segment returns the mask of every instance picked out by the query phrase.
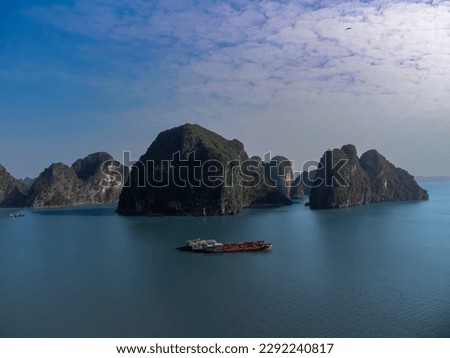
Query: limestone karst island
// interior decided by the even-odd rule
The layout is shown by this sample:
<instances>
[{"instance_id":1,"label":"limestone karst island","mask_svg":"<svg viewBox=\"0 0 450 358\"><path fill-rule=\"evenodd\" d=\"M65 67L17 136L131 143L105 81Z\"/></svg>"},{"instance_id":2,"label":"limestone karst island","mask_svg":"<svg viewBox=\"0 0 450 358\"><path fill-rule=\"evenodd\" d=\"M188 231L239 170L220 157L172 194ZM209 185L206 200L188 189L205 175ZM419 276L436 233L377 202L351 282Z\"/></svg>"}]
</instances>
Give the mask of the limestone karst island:
<instances>
[{"instance_id":1,"label":"limestone karst island","mask_svg":"<svg viewBox=\"0 0 450 358\"><path fill-rule=\"evenodd\" d=\"M379 202L428 199L428 195L407 171L396 167L375 150L371 150L358 157L354 145L345 145L340 149L326 150L316 171L295 176L290 160L279 155L264 163L260 157L249 157L242 143L236 139L228 140L219 135L196 124L186 124L160 133L148 149L132 167L130 171L110 155L103 152L93 153L69 166L61 163L53 163L34 180L17 180L0 164L0 207L44 207L111 203L118 202L117 213L124 215L173 215L188 216L236 214L249 207L271 207L291 204L293 200L308 195L311 209L340 208Z\"/></svg>"}]
</instances>

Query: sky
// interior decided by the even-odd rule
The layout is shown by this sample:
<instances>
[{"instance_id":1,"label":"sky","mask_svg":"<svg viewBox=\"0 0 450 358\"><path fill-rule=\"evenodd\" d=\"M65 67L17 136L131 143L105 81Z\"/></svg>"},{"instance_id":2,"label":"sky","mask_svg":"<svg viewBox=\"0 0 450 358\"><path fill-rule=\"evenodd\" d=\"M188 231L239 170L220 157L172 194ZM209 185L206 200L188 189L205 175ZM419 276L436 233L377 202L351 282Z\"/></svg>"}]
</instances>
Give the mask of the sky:
<instances>
[{"instance_id":1,"label":"sky","mask_svg":"<svg viewBox=\"0 0 450 358\"><path fill-rule=\"evenodd\" d=\"M124 151L129 151L132 159L139 159L160 131L186 123L197 123L230 139L236 138L243 142L249 155L283 155L294 161L295 169L301 169L304 162L319 159L325 150L351 143L356 145L359 155L370 149L376 149L393 163L416 175L450 175L450 1L363 0L345 1L240 1L179 0L165 1L121 0L15 1L3 0L0 4L0 163L16 177L36 176L53 162L61 162L71 165L75 160L95 151L106 151L122 161Z\"/></svg>"}]
</instances>

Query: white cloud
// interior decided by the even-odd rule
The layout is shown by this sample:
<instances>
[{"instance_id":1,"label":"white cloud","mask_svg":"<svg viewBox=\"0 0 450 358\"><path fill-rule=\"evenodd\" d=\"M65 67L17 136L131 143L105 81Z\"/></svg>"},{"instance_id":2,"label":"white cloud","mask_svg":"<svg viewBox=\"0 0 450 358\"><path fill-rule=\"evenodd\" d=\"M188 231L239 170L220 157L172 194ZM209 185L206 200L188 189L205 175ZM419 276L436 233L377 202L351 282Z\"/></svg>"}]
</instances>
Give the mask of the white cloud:
<instances>
[{"instance_id":1,"label":"white cloud","mask_svg":"<svg viewBox=\"0 0 450 358\"><path fill-rule=\"evenodd\" d=\"M137 0L118 3L105 1L77 1L74 7L35 8L29 11L30 15L64 29L104 42L119 43L121 47L137 40L142 41L137 50L146 55L137 61L121 59L117 66L121 80L104 78L105 83L113 82L112 88L120 88L148 100L147 107L160 106L154 109L133 109L131 114L152 112L162 116L166 113L173 123L196 119L200 122L227 121L230 132L246 123L249 129L241 132L252 149L263 150L268 140L262 136L250 138L258 126L261 133L273 133L273 126L283 128L275 147L298 158L303 155L294 153L302 141L301 152L317 157L328 143L349 141L367 147L386 147L393 151L422 150L405 141L405 132L417 137L409 125L410 121L425 123L431 110L436 121L449 121L450 105L448 98L450 86L450 1L327 1L293 2L264 1L258 2L204 2L194 5L183 1L155 4ZM167 86L173 95L172 101L155 103L155 86ZM403 128L397 147L386 133L391 126ZM420 172L421 164L408 162L415 172Z\"/></svg>"}]
</instances>

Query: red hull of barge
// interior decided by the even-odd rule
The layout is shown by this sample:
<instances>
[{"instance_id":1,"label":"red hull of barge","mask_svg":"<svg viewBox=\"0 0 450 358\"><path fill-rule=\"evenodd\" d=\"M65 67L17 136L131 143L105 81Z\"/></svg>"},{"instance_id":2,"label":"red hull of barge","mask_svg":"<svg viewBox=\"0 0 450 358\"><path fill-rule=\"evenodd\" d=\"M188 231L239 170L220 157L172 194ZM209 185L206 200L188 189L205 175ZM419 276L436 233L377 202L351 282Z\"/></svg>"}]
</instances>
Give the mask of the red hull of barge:
<instances>
[{"instance_id":1,"label":"red hull of barge","mask_svg":"<svg viewBox=\"0 0 450 358\"><path fill-rule=\"evenodd\" d=\"M237 243L223 243L221 248L214 248L210 249L208 248L201 252L210 253L224 253L235 252L258 251L269 250L272 248L272 244L267 243L255 242L241 242Z\"/></svg>"},{"instance_id":2,"label":"red hull of barge","mask_svg":"<svg viewBox=\"0 0 450 358\"><path fill-rule=\"evenodd\" d=\"M270 250L273 244L262 241L230 243L219 243L214 240L207 240L198 239L194 240L189 240L185 247L178 249L196 252L209 253L227 253L236 252L259 251Z\"/></svg>"}]
</instances>

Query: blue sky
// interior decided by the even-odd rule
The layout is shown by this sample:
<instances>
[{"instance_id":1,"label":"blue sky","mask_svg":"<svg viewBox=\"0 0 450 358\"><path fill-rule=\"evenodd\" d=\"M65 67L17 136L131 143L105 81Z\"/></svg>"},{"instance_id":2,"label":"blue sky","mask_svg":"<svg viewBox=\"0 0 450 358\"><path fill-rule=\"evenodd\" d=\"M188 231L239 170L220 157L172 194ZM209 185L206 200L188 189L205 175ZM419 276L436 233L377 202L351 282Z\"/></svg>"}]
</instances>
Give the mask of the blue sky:
<instances>
[{"instance_id":1,"label":"blue sky","mask_svg":"<svg viewBox=\"0 0 450 358\"><path fill-rule=\"evenodd\" d=\"M229 138L237 138L243 142L249 155L282 154L293 160L299 169L305 161L320 158L324 150L353 142L361 155L367 149L377 149L394 163L417 175L450 175L450 1L181 1L105 0L41 1L1 1L0 11L0 161L15 177L35 176L53 162L60 161L69 164L90 152L105 150L121 160L123 150L130 151L135 160L143 153L160 131L187 122L198 123Z\"/></svg>"}]
</instances>

